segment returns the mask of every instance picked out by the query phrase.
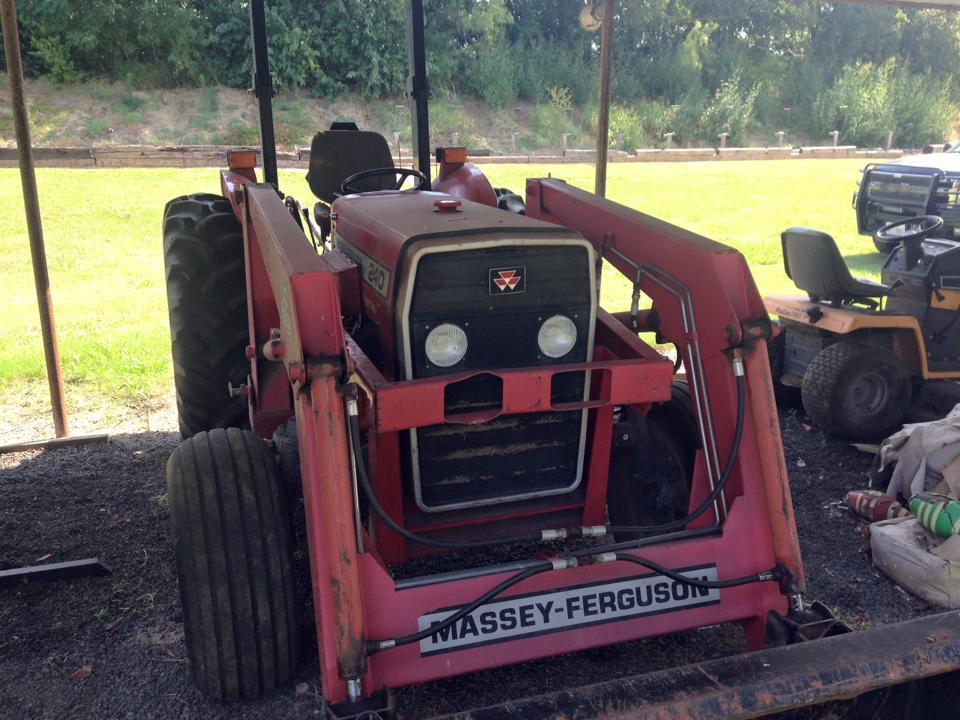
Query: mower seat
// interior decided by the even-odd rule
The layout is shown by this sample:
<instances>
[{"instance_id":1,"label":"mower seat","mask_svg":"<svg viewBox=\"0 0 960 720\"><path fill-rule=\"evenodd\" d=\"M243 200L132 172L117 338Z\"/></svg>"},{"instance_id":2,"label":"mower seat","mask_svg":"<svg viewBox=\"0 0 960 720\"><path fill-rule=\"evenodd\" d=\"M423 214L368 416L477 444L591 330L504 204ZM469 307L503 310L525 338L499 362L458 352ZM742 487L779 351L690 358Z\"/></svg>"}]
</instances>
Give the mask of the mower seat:
<instances>
[{"instance_id":1,"label":"mower seat","mask_svg":"<svg viewBox=\"0 0 960 720\"><path fill-rule=\"evenodd\" d=\"M379 168L393 168L394 164L388 143L383 136L375 132L358 130L352 123L335 123L331 129L317 133L312 140L307 181L314 195L328 205L339 195L342 182L349 176L359 172ZM397 178L387 175L358 181L365 191L393 189Z\"/></svg>"},{"instance_id":2,"label":"mower seat","mask_svg":"<svg viewBox=\"0 0 960 720\"><path fill-rule=\"evenodd\" d=\"M826 233L806 228L790 228L782 233L781 238L785 272L798 288L808 293L813 301L821 300L840 303L849 301L881 297L890 292L890 286L852 277L832 237Z\"/></svg>"}]
</instances>

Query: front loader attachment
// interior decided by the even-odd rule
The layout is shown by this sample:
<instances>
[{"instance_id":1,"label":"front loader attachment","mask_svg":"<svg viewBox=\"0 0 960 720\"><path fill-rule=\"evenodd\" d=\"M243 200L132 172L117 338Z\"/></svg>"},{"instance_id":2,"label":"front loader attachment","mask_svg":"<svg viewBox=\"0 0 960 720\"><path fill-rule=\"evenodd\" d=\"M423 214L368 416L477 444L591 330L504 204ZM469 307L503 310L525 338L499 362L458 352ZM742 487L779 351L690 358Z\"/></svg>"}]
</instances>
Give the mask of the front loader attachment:
<instances>
[{"instance_id":1,"label":"front loader attachment","mask_svg":"<svg viewBox=\"0 0 960 720\"><path fill-rule=\"evenodd\" d=\"M433 720L537 720L641 718L645 720L727 720L751 718L857 720L909 719L946 720L959 717L953 690L960 679L960 612L946 612L892 625L683 666L503 703L495 706L452 714Z\"/></svg>"}]
</instances>

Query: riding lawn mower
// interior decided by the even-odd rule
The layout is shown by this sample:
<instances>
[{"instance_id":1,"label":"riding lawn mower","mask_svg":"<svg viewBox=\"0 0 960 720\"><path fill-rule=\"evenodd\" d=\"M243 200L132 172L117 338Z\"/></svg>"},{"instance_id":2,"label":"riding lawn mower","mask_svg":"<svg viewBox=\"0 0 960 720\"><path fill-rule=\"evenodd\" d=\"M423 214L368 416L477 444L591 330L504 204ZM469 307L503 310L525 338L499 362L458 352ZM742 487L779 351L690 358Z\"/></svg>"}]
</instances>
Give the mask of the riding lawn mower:
<instances>
[{"instance_id":1,"label":"riding lawn mower","mask_svg":"<svg viewBox=\"0 0 960 720\"><path fill-rule=\"evenodd\" d=\"M785 272L808 297L768 297L767 309L778 317L783 334L772 343L771 362L776 380L786 386L801 388L803 406L815 423L840 438L865 441L881 440L901 426L907 414L926 411L941 416L960 400L956 381L960 375L960 241L934 237L944 224L939 216L900 219L877 230L878 242L898 244L884 264L880 283L853 278L830 235L805 228L790 228L781 235Z\"/></svg>"}]
</instances>

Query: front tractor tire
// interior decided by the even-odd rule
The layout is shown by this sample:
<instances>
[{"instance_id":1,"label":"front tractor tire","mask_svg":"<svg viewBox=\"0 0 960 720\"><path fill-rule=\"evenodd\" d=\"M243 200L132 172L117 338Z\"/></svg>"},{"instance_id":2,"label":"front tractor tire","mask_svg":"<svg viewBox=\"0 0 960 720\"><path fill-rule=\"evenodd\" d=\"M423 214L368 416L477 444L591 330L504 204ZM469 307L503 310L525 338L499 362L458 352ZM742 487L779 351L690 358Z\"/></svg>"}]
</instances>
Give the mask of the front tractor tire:
<instances>
[{"instance_id":1,"label":"front tractor tire","mask_svg":"<svg viewBox=\"0 0 960 720\"><path fill-rule=\"evenodd\" d=\"M175 449L167 464L168 494L189 666L194 683L205 695L222 701L258 698L287 681L294 672L298 658L299 631L293 570L293 535L275 459L266 443L249 431L233 428L197 433Z\"/></svg>"},{"instance_id":2,"label":"front tractor tire","mask_svg":"<svg viewBox=\"0 0 960 720\"><path fill-rule=\"evenodd\" d=\"M846 440L873 441L883 439L901 426L909 404L911 391L909 375L899 358L888 349L851 340L842 340L824 348L811 361L804 374L801 390L804 409L814 422L830 434Z\"/></svg>"},{"instance_id":3,"label":"front tractor tire","mask_svg":"<svg viewBox=\"0 0 960 720\"><path fill-rule=\"evenodd\" d=\"M163 246L175 386L181 437L187 438L202 430L243 426L247 423L247 400L242 396L232 397L228 386L239 386L246 382L250 367L244 353L248 342L247 309L242 229L229 202L219 195L198 194L174 199L166 205L163 223Z\"/></svg>"}]
</instances>

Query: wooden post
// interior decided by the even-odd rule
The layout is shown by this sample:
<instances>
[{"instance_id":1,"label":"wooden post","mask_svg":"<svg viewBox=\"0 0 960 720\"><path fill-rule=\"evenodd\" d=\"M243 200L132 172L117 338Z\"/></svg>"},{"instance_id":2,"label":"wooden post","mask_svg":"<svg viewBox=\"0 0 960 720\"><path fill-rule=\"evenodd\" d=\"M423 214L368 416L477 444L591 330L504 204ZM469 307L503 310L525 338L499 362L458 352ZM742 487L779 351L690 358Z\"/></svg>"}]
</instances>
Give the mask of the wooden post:
<instances>
[{"instance_id":1,"label":"wooden post","mask_svg":"<svg viewBox=\"0 0 960 720\"><path fill-rule=\"evenodd\" d=\"M673 146L673 138L676 133L674 132L668 132L664 134L664 138L666 138L666 149L671 149Z\"/></svg>"},{"instance_id":2,"label":"wooden post","mask_svg":"<svg viewBox=\"0 0 960 720\"><path fill-rule=\"evenodd\" d=\"M11 97L11 104L16 135L21 181L39 311L47 375L56 438L66 437L69 432L62 374L55 328L54 315L34 166L17 25L15 0L0 0L0 16Z\"/></svg>"},{"instance_id":3,"label":"wooden post","mask_svg":"<svg viewBox=\"0 0 960 720\"><path fill-rule=\"evenodd\" d=\"M725 132L719 134L719 138L720 142L719 147L722 149L726 148L727 144L727 139L729 134Z\"/></svg>"},{"instance_id":4,"label":"wooden post","mask_svg":"<svg viewBox=\"0 0 960 720\"><path fill-rule=\"evenodd\" d=\"M782 148L784 145L785 131L778 131L776 134L778 142L778 147Z\"/></svg>"},{"instance_id":5,"label":"wooden post","mask_svg":"<svg viewBox=\"0 0 960 720\"><path fill-rule=\"evenodd\" d=\"M598 107L597 138L597 146L595 176L595 193L601 197L605 197L609 132L609 118L610 90L614 20L614 5L613 0L604 0L600 48L600 83Z\"/></svg>"}]
</instances>

